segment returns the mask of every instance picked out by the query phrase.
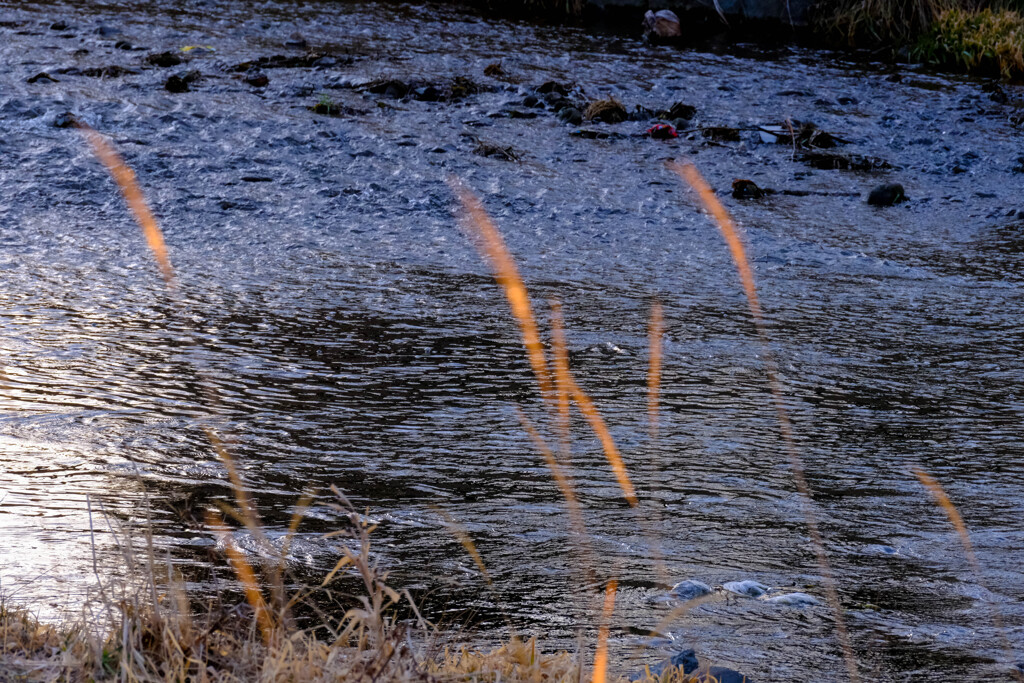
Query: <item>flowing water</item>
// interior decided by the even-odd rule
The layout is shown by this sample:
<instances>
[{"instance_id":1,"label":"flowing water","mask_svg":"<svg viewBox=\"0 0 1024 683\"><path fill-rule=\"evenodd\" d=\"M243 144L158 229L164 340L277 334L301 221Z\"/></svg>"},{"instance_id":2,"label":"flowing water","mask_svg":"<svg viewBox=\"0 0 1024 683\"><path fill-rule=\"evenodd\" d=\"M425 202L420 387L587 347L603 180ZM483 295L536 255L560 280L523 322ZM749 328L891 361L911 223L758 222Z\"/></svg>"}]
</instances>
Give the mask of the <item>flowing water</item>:
<instances>
[{"instance_id":1,"label":"flowing water","mask_svg":"<svg viewBox=\"0 0 1024 683\"><path fill-rule=\"evenodd\" d=\"M996 680L1007 674L988 604L1000 604L1012 645L1024 651L1024 470L1022 466L1024 249L1021 131L1011 121L1022 89L1005 85L1007 102L983 83L793 48L771 52L737 46L718 54L569 29L494 21L433 5L189 1L183 2L0 2L0 381L0 590L45 612L79 601L118 566L116 542L131 527L152 524L155 545L206 590L212 539L193 521L231 490L201 427L212 422L229 440L273 538L281 538L301 492L336 484L379 522L374 551L398 584L413 587L431 618L471 625L482 643L514 631L543 634L551 646L574 647L578 629L591 641L601 586L587 582L558 489L519 423L517 406L541 425L547 420L503 295L456 221L450 177L479 192L517 258L542 321L553 298L564 305L573 371L603 412L638 487L641 512L626 507L596 438L575 422L572 464L601 576L621 575L613 639L623 670L661 655L632 649L674 606L667 588L686 577L714 584L743 579L825 595L778 429L756 337L727 248L664 161L689 158L705 173L744 229L801 449L858 658L872 680ZM686 648L763 680L835 680L844 669L828 609L716 599L666 628L665 653ZM647 120L583 126L612 136L583 139L551 112L522 104L533 88L548 80L575 84L578 99L608 95L658 111L680 100L697 107L691 130L668 142L644 137ZM112 138L136 172L166 234L188 313L176 309L117 190L75 130L53 125L69 110ZM766 144L756 126L808 120L849 142L828 152L882 158L892 170L815 170L792 144ZM292 571L314 581L334 565L338 552L320 535L337 527L338 517L318 502L291 550ZM439 85L465 75L486 88L453 102L396 99L351 87L381 76ZM666 308L665 353L659 437L648 436L646 326L655 299ZM964 514L986 574L974 577L943 514L910 473L917 464L938 477ZM266 87L251 86L231 66L261 57L304 54L282 45L296 30L329 59L313 65L265 69ZM495 584L490 590L438 511L439 505L474 537ZM866 192L883 182L902 182L911 201L887 209L867 205ZM795 193L742 201L727 195L736 178ZM146 55L189 46L189 64L166 68L149 65ZM168 92L163 82L190 69L203 74L187 93ZM697 128L739 127L739 141L711 141ZM477 154L481 143L512 148L518 161ZM339 118L309 111L318 101L349 109ZM113 65L132 71L89 77L87 69ZM505 75L484 76L484 67L499 60Z\"/></svg>"}]
</instances>

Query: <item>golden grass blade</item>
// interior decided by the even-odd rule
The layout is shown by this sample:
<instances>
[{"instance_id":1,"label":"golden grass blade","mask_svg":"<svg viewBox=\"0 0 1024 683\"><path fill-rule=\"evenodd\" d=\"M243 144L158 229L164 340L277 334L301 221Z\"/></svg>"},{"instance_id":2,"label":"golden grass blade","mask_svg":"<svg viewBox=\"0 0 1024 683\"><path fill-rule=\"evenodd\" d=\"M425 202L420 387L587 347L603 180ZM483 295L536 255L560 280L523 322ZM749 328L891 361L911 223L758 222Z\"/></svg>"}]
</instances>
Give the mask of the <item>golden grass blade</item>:
<instances>
[{"instance_id":1,"label":"golden grass blade","mask_svg":"<svg viewBox=\"0 0 1024 683\"><path fill-rule=\"evenodd\" d=\"M445 520L446 527L449 531L461 544L470 556L480 571L488 585L491 586L492 582L482 557L472 539L464 527L457 522L447 511L437 505L431 505L430 507Z\"/></svg>"},{"instance_id":2,"label":"golden grass blade","mask_svg":"<svg viewBox=\"0 0 1024 683\"><path fill-rule=\"evenodd\" d=\"M648 411L650 436L653 444L657 439L659 428L659 409L661 374L663 325L663 309L660 301L655 300L652 307L650 320L648 328L649 352L648 391Z\"/></svg>"},{"instance_id":3,"label":"golden grass blade","mask_svg":"<svg viewBox=\"0 0 1024 683\"><path fill-rule=\"evenodd\" d=\"M672 162L668 167L696 192L700 203L715 221L728 246L741 280L760 341L778 422L786 447L790 466L797 489L802 499L805 521L812 539L829 604L835 616L836 633L842 648L850 680L855 683L860 680L856 661L849 638L834 576L824 548L824 543L814 512L814 503L806 478L802 458L795 444L791 422L785 404L782 385L779 379L756 288L753 272L746 255L743 243L729 214L694 165Z\"/></svg>"},{"instance_id":4,"label":"golden grass blade","mask_svg":"<svg viewBox=\"0 0 1024 683\"><path fill-rule=\"evenodd\" d=\"M579 386L574 377L570 374L568 378L570 392L574 401L592 429L601 442L606 458L610 464L625 498L631 507L636 507L638 503L637 497L623 460L608 428L596 406L584 390Z\"/></svg>"},{"instance_id":5,"label":"golden grass blade","mask_svg":"<svg viewBox=\"0 0 1024 683\"><path fill-rule=\"evenodd\" d=\"M565 500L569 513L571 526L575 532L584 543L584 549L587 553L588 559L586 572L588 576L593 576L589 560L589 546L586 542L587 538L583 514L570 476L558 461L540 434L523 411L517 408L517 414L524 429L531 438L536 448L542 455L557 485Z\"/></svg>"},{"instance_id":6,"label":"golden grass blade","mask_svg":"<svg viewBox=\"0 0 1024 683\"><path fill-rule=\"evenodd\" d=\"M255 505L245 486L233 457L227 450L221 440L211 428L203 427L208 440L227 471L233 492L236 498L237 507L246 527L262 541L266 541Z\"/></svg>"},{"instance_id":7,"label":"golden grass blade","mask_svg":"<svg viewBox=\"0 0 1024 683\"><path fill-rule=\"evenodd\" d=\"M176 280L163 236L154 216L145 200L132 169L127 165L109 142L99 133L83 122L78 121L76 125L92 149L95 155L107 169L119 187L126 202L136 221L142 230L148 246L153 254L166 284L172 289L176 287Z\"/></svg>"},{"instance_id":8,"label":"golden grass blade","mask_svg":"<svg viewBox=\"0 0 1024 683\"><path fill-rule=\"evenodd\" d=\"M965 523L959 512L937 480L921 468L915 467L913 472L922 484L929 492L937 504L942 508L956 532L975 577L975 583L984 588L983 572L977 557ZM1024 681L1024 674L1016 667L1013 649L1005 629L1001 611L997 603L990 600L986 600L990 610L992 622L999 634L1006 657L1017 681Z\"/></svg>"},{"instance_id":9,"label":"golden grass blade","mask_svg":"<svg viewBox=\"0 0 1024 683\"><path fill-rule=\"evenodd\" d=\"M530 303L527 290L519 274L518 269L501 235L486 213L479 198L457 181L451 181L452 188L464 209L466 217L463 223L465 229L474 239L475 245L482 255L490 264L496 280L504 291L514 316L518 322L529 361L544 401L549 404L552 400L552 382L543 346Z\"/></svg>"},{"instance_id":10,"label":"golden grass blade","mask_svg":"<svg viewBox=\"0 0 1024 683\"><path fill-rule=\"evenodd\" d=\"M254 611L257 623L265 642L269 643L272 639L274 630L273 624L254 572L252 568L235 546L228 530L223 521L211 512L207 516L207 526L218 534L224 545L225 552L234 571L243 588L247 601Z\"/></svg>"},{"instance_id":11,"label":"golden grass blade","mask_svg":"<svg viewBox=\"0 0 1024 683\"><path fill-rule=\"evenodd\" d=\"M598 641L594 659L592 683L605 683L607 675L608 651L608 639L613 612L617 587L617 580L613 579L606 585L605 597L602 612L601 622L599 628Z\"/></svg>"},{"instance_id":12,"label":"golden grass blade","mask_svg":"<svg viewBox=\"0 0 1024 683\"><path fill-rule=\"evenodd\" d=\"M568 349L565 333L561 305L557 300L551 300L549 304L551 309L552 339L557 416L556 423L559 438L562 461L568 465L571 461L570 436L570 385Z\"/></svg>"}]
</instances>

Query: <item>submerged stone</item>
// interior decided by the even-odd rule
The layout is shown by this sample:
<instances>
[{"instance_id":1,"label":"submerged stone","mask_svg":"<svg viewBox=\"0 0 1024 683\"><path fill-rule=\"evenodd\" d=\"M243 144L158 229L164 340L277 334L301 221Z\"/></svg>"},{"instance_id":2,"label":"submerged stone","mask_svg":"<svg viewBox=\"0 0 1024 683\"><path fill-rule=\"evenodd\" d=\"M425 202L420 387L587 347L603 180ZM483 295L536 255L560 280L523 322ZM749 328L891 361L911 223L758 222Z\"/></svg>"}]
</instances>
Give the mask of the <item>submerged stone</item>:
<instances>
[{"instance_id":1,"label":"submerged stone","mask_svg":"<svg viewBox=\"0 0 1024 683\"><path fill-rule=\"evenodd\" d=\"M765 598L765 601L775 604L790 606L802 606L817 605L821 602L816 598L806 593L798 592L794 592Z\"/></svg>"},{"instance_id":2,"label":"submerged stone","mask_svg":"<svg viewBox=\"0 0 1024 683\"><path fill-rule=\"evenodd\" d=\"M728 582L721 586L724 590L739 596L753 598L757 598L767 593L770 587L753 580L738 581Z\"/></svg>"},{"instance_id":3,"label":"submerged stone","mask_svg":"<svg viewBox=\"0 0 1024 683\"><path fill-rule=\"evenodd\" d=\"M901 184L896 183L880 185L869 192L867 203L874 206L879 206L888 207L907 200L904 188Z\"/></svg>"},{"instance_id":4,"label":"submerged stone","mask_svg":"<svg viewBox=\"0 0 1024 683\"><path fill-rule=\"evenodd\" d=\"M673 586L671 590L672 596L682 601L687 601L710 594L712 590L710 586L700 581L688 579L680 582Z\"/></svg>"}]
</instances>

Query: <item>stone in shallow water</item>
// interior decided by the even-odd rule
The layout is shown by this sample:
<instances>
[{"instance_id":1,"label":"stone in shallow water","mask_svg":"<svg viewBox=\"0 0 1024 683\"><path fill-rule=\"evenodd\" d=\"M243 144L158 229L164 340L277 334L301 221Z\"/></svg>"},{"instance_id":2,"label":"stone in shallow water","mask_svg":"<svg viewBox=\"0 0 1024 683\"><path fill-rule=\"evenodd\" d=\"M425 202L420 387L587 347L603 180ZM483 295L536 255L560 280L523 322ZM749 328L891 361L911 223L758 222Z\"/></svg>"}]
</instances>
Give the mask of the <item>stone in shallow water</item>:
<instances>
[{"instance_id":1,"label":"stone in shallow water","mask_svg":"<svg viewBox=\"0 0 1024 683\"><path fill-rule=\"evenodd\" d=\"M769 589L769 587L754 580L745 580L743 581L734 581L723 584L722 588L731 593L745 597L757 598L765 594Z\"/></svg>"},{"instance_id":2,"label":"stone in shallow water","mask_svg":"<svg viewBox=\"0 0 1024 683\"><path fill-rule=\"evenodd\" d=\"M688 601L711 593L711 587L702 582L694 580L685 580L672 587L671 592L672 596L682 601Z\"/></svg>"},{"instance_id":3,"label":"stone in shallow water","mask_svg":"<svg viewBox=\"0 0 1024 683\"><path fill-rule=\"evenodd\" d=\"M798 592L783 594L771 597L766 597L764 601L776 604L790 606L800 606L817 605L821 602L816 598L806 593Z\"/></svg>"}]
</instances>

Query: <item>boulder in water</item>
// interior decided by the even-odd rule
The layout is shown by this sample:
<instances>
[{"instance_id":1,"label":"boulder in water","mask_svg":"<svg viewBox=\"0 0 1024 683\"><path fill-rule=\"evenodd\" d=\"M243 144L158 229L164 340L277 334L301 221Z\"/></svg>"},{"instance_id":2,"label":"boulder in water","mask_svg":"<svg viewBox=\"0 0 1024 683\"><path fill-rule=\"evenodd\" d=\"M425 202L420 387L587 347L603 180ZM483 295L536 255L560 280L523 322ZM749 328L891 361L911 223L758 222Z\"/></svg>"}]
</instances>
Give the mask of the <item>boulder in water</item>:
<instances>
[{"instance_id":1,"label":"boulder in water","mask_svg":"<svg viewBox=\"0 0 1024 683\"><path fill-rule=\"evenodd\" d=\"M643 25L645 35L663 38L681 37L681 30L680 21L677 15L673 12L669 10L660 10L656 12L648 10L645 15Z\"/></svg>"},{"instance_id":2,"label":"boulder in water","mask_svg":"<svg viewBox=\"0 0 1024 683\"><path fill-rule=\"evenodd\" d=\"M744 597L753 598L757 598L767 593L770 588L765 585L753 580L738 581L728 582L721 586L726 591Z\"/></svg>"},{"instance_id":3,"label":"boulder in water","mask_svg":"<svg viewBox=\"0 0 1024 683\"><path fill-rule=\"evenodd\" d=\"M709 594L713 591L710 586L702 582L688 579L680 582L673 586L671 590L672 596L684 602L692 600Z\"/></svg>"}]
</instances>

